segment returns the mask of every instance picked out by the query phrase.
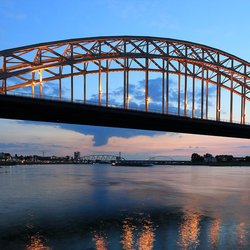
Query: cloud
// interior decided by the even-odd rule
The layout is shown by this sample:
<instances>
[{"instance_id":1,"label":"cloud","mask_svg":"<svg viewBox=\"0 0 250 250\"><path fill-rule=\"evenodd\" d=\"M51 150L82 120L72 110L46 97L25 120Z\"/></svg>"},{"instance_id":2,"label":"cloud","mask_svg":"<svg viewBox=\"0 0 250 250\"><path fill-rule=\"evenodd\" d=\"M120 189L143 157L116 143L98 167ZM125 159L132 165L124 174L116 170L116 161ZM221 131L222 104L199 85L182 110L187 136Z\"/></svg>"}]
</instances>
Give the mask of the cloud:
<instances>
[{"instance_id":1,"label":"cloud","mask_svg":"<svg viewBox=\"0 0 250 250\"><path fill-rule=\"evenodd\" d=\"M115 150L119 151L124 152L129 155L137 155L136 153L137 151L140 155L143 151L146 158L146 156L160 155L169 156L175 159L176 156L187 159L190 159L191 154L195 152L202 155L206 153L210 153L214 155L221 154L231 154L236 156L241 155L243 156L248 154L247 150L249 146L248 140L233 138L218 137L212 136L207 136L187 134L181 134L180 138L180 134L170 133L172 134L165 133L165 134L149 136L141 135L130 137L131 138L111 137L108 141L108 143L104 146L99 147L99 150L115 151ZM238 148L240 143L241 147L244 142L247 148L239 152Z\"/></svg>"},{"instance_id":2,"label":"cloud","mask_svg":"<svg viewBox=\"0 0 250 250\"><path fill-rule=\"evenodd\" d=\"M53 154L61 155L70 154L72 155L74 151L82 151L88 152L93 146L93 136L80 133L76 131L71 131L63 128L54 124L48 125L44 123L28 123L12 120L1 120L1 132L1 142L1 152L4 149L9 149L13 153L22 153L29 152L32 154L37 154L42 151L47 151L50 155Z\"/></svg>"},{"instance_id":3,"label":"cloud","mask_svg":"<svg viewBox=\"0 0 250 250\"><path fill-rule=\"evenodd\" d=\"M93 146L97 146L96 147L105 145L110 137L115 136L123 138L129 138L138 135L143 135L150 136L158 134L165 134L165 132L152 131L144 130L129 129L117 128L110 127L92 126L82 125L51 123L42 122L24 121L21 120L16 122L19 124L38 125L42 125L61 128L61 129L70 131L74 131L81 134L86 135L92 136L93 140Z\"/></svg>"}]
</instances>

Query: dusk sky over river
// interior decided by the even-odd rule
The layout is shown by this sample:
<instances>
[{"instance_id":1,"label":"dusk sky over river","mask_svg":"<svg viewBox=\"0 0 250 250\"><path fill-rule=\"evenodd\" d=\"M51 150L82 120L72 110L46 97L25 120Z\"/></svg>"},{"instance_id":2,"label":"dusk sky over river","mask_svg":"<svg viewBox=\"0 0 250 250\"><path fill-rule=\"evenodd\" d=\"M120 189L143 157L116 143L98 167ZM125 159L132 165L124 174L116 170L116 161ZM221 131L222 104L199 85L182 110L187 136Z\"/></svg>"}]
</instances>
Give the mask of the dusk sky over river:
<instances>
[{"instance_id":1,"label":"dusk sky over river","mask_svg":"<svg viewBox=\"0 0 250 250\"><path fill-rule=\"evenodd\" d=\"M250 5L249 1L211 1L202 3L198 1L134 1L130 0L125 2L112 0L78 1L70 2L65 0L61 1L47 1L1 0L0 7L1 20L0 37L0 50L43 42L74 38L116 35L130 35L166 37L190 41L203 44L220 49L249 61L249 43L250 38L247 34L245 27L249 27L248 12ZM79 151L83 154L112 152L117 153L121 151L125 156L133 158L137 157L144 158L155 155L166 155L178 159L183 158L188 159L193 151L202 154L209 152L213 154L232 154L236 156L244 156L248 154L250 146L249 140L184 134L122 129L105 128L101 127L30 122L0 119L0 151L21 154L40 154L44 152L50 155L72 155L74 151ZM144 81L143 77L133 80L135 84ZM152 76L152 83L158 79Z\"/></svg>"}]
</instances>

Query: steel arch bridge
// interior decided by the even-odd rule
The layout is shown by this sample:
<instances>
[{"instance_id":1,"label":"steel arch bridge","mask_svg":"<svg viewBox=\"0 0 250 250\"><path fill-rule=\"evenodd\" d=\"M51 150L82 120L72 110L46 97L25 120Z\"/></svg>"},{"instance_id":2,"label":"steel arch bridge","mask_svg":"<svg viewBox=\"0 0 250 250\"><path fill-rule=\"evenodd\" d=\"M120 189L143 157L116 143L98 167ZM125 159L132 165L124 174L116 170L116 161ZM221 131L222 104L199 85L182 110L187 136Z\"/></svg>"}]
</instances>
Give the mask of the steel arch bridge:
<instances>
[{"instance_id":1,"label":"steel arch bridge","mask_svg":"<svg viewBox=\"0 0 250 250\"><path fill-rule=\"evenodd\" d=\"M153 156L148 158L148 160L153 161L158 161L156 160L161 161L165 161L163 160L168 161L175 161L172 157L159 155L160 156Z\"/></svg>"},{"instance_id":2,"label":"steel arch bridge","mask_svg":"<svg viewBox=\"0 0 250 250\"><path fill-rule=\"evenodd\" d=\"M115 162L119 157L119 159L123 159L124 161L124 158L122 158L116 155L85 155L87 156L80 157L80 160L84 162L89 162L93 163L100 162L110 163Z\"/></svg>"},{"instance_id":3,"label":"steel arch bridge","mask_svg":"<svg viewBox=\"0 0 250 250\"><path fill-rule=\"evenodd\" d=\"M94 100L97 108L113 113L117 111L110 111L114 106L126 111L130 111L135 108L132 104L133 72L141 72L143 87L143 97L137 102L136 107L145 114L150 113L153 120L153 112L169 117L175 122L193 122L201 127L205 124L199 122L214 120L213 126L218 125L225 126L221 123L225 120L230 124L237 124L246 125L241 127L248 130L247 110L250 99L250 63L233 55L217 49L196 43L166 38L131 36L113 36L111 37L99 37L65 40L38 44L0 51L0 79L2 83L0 87L1 116L7 118L26 119L25 115L20 114L18 103L23 103L26 99L19 98L19 94L31 97L33 102L29 100L22 108L22 112L29 112L28 117L36 120L43 119L36 116L36 111L29 111L32 105L41 105L44 99L51 99L54 103L48 101L46 108L56 105L55 101L63 104L66 98L72 104L80 102L86 107ZM119 102L111 103L115 97L111 97L111 86L115 85L110 79L112 75L120 73L119 84ZM157 88L160 94L157 100L152 100L150 81L152 75L158 79ZM59 105L54 113L54 119L51 114L48 120L69 122L70 118L64 119L59 114ZM93 74L97 77L95 83L91 82L95 89L94 93L91 98L87 90L91 88L89 79ZM149 124L144 127L137 126L134 128L160 129ZM197 132L195 125L192 130L184 128L183 132ZM53 86L48 94L43 92L48 86ZM70 111L65 104L60 107L65 109L65 113ZM158 108L156 111L152 109L154 101ZM224 132L224 136L232 136L231 132ZM113 126L123 127L122 121ZM170 117L172 113L180 119ZM197 133L213 134L213 132L201 132ZM106 125L112 126L111 119ZM136 113L133 117L144 114ZM82 123L75 118L74 122ZM81 91L81 99L77 98ZM97 126L104 124L96 122ZM131 127L131 125L124 125L124 127ZM174 124L171 131L175 131ZM231 127L231 131L238 127ZM181 128L175 130L181 132Z\"/></svg>"}]
</instances>

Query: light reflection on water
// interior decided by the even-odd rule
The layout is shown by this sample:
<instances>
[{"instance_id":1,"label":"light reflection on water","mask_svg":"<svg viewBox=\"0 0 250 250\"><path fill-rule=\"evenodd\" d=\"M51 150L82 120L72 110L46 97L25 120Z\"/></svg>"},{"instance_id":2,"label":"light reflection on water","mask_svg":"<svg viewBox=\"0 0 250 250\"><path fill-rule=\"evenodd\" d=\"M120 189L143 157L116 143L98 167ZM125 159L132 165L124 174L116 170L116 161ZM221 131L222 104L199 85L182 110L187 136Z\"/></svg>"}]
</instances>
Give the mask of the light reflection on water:
<instances>
[{"instance_id":1,"label":"light reflection on water","mask_svg":"<svg viewBox=\"0 0 250 250\"><path fill-rule=\"evenodd\" d=\"M179 233L180 240L178 242L182 249L188 249L190 246L192 249L196 249L199 244L200 224L201 217L199 213L196 211L191 211L187 210L183 217L183 220L180 226Z\"/></svg>"},{"instance_id":2,"label":"light reflection on water","mask_svg":"<svg viewBox=\"0 0 250 250\"><path fill-rule=\"evenodd\" d=\"M124 250L133 250L134 248L134 234L135 226L133 226L129 219L125 219L123 223L122 230L122 238L121 243Z\"/></svg>"},{"instance_id":3,"label":"light reflection on water","mask_svg":"<svg viewBox=\"0 0 250 250\"><path fill-rule=\"evenodd\" d=\"M96 248L96 250L107 250L107 246L106 239L104 238L105 237L97 234L94 234L93 240L94 240Z\"/></svg>"},{"instance_id":4,"label":"light reflection on water","mask_svg":"<svg viewBox=\"0 0 250 250\"><path fill-rule=\"evenodd\" d=\"M143 218L138 226L138 227L134 225L131 219L132 218L125 218L123 222L122 223L122 229L120 235L121 235L120 246L122 249L127 250L132 250L136 249L143 250L152 250L153 248L153 244L155 240L155 232L154 234L155 229L152 222L149 218ZM95 232L94 235L93 239L97 250L104 250L108 249L107 244L108 246L108 238L102 235ZM112 239L112 234L111 237Z\"/></svg>"},{"instance_id":5,"label":"light reflection on water","mask_svg":"<svg viewBox=\"0 0 250 250\"><path fill-rule=\"evenodd\" d=\"M153 244L155 239L153 238L155 237L154 230L152 226L152 222L150 220L146 220L143 224L143 228L139 238L138 243L139 250L149 250L153 249Z\"/></svg>"},{"instance_id":6,"label":"light reflection on water","mask_svg":"<svg viewBox=\"0 0 250 250\"><path fill-rule=\"evenodd\" d=\"M29 250L51 250L52 248L48 246L47 246L45 238L40 235L38 234L40 233L35 234L37 235L31 236L30 241L26 246L26 249Z\"/></svg>"},{"instance_id":7,"label":"light reflection on water","mask_svg":"<svg viewBox=\"0 0 250 250\"><path fill-rule=\"evenodd\" d=\"M209 234L208 234L210 238L212 248L215 249L218 243L219 236L220 230L220 226L221 222L219 218L215 218L212 222L209 230Z\"/></svg>"},{"instance_id":8,"label":"light reflection on water","mask_svg":"<svg viewBox=\"0 0 250 250\"><path fill-rule=\"evenodd\" d=\"M139 168L114 168L106 166L84 166L69 165L65 166L17 166L0 169L0 249L7 249L46 250L51 249L114 250L189 249L250 249L250 168L169 167Z\"/></svg>"}]
</instances>

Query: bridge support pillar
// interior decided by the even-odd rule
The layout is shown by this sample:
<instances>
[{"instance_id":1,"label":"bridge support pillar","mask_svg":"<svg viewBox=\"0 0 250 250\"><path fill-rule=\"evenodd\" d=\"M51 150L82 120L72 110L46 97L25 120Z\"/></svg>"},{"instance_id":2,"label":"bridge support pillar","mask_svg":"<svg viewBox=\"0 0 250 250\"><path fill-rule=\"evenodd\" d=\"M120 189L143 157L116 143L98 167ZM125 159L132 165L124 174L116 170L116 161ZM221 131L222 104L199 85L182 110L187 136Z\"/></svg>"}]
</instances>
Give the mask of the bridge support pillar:
<instances>
[{"instance_id":1,"label":"bridge support pillar","mask_svg":"<svg viewBox=\"0 0 250 250\"><path fill-rule=\"evenodd\" d=\"M71 97L71 102L75 101L74 100L74 72L73 61L74 55L73 48L73 44L71 44L71 78L70 76L71 82L71 95L70 99Z\"/></svg>"},{"instance_id":2,"label":"bridge support pillar","mask_svg":"<svg viewBox=\"0 0 250 250\"><path fill-rule=\"evenodd\" d=\"M166 64L167 62L166 69L166 114L168 114L169 110L169 62L167 59Z\"/></svg>"},{"instance_id":3,"label":"bridge support pillar","mask_svg":"<svg viewBox=\"0 0 250 250\"><path fill-rule=\"evenodd\" d=\"M150 99L149 101L148 90L148 58L146 58L146 64L145 79L145 111L148 112L149 103Z\"/></svg>"},{"instance_id":4,"label":"bridge support pillar","mask_svg":"<svg viewBox=\"0 0 250 250\"><path fill-rule=\"evenodd\" d=\"M185 62L185 73L184 88L184 116L187 116L188 105L188 101L187 86L187 62Z\"/></svg>"},{"instance_id":5,"label":"bridge support pillar","mask_svg":"<svg viewBox=\"0 0 250 250\"><path fill-rule=\"evenodd\" d=\"M245 86L242 86L242 90L241 103L241 124L245 124L246 109L246 105L245 100L246 102L245 91L246 91Z\"/></svg>"},{"instance_id":6,"label":"bridge support pillar","mask_svg":"<svg viewBox=\"0 0 250 250\"><path fill-rule=\"evenodd\" d=\"M39 94L40 98L42 98L43 86L41 82L39 85Z\"/></svg>"},{"instance_id":7,"label":"bridge support pillar","mask_svg":"<svg viewBox=\"0 0 250 250\"><path fill-rule=\"evenodd\" d=\"M87 67L86 66L86 62L84 62L83 65L83 71L84 69L83 78L83 103L86 104L86 93L87 89L86 82L87 82L86 75L86 71Z\"/></svg>"},{"instance_id":8,"label":"bridge support pillar","mask_svg":"<svg viewBox=\"0 0 250 250\"><path fill-rule=\"evenodd\" d=\"M193 71L192 86L192 118L196 117L195 116L195 65L193 65Z\"/></svg>"},{"instance_id":9,"label":"bridge support pillar","mask_svg":"<svg viewBox=\"0 0 250 250\"><path fill-rule=\"evenodd\" d=\"M204 68L202 65L202 73L201 88L201 114L200 118L203 119L204 117Z\"/></svg>"},{"instance_id":10,"label":"bridge support pillar","mask_svg":"<svg viewBox=\"0 0 250 250\"><path fill-rule=\"evenodd\" d=\"M165 95L164 97L165 93L165 77L164 66L165 68L164 63L164 59L163 61L163 66L162 64L163 69L162 74L162 113L164 114L165 99Z\"/></svg>"},{"instance_id":11,"label":"bridge support pillar","mask_svg":"<svg viewBox=\"0 0 250 250\"><path fill-rule=\"evenodd\" d=\"M178 62L178 116L180 116L180 100L181 102L180 97L180 92L181 82L180 84L181 80L181 74L180 76L181 69L180 62Z\"/></svg>"},{"instance_id":12,"label":"bridge support pillar","mask_svg":"<svg viewBox=\"0 0 250 250\"><path fill-rule=\"evenodd\" d=\"M209 108L208 104L209 90L208 85L209 87L209 82L208 77L209 79L209 73L207 69L206 72L207 73L206 76L206 119L208 119L208 106Z\"/></svg>"},{"instance_id":13,"label":"bridge support pillar","mask_svg":"<svg viewBox=\"0 0 250 250\"><path fill-rule=\"evenodd\" d=\"M39 75L39 95L41 99L42 97L43 87L43 83L42 70L40 70L38 71Z\"/></svg>"},{"instance_id":14,"label":"bridge support pillar","mask_svg":"<svg viewBox=\"0 0 250 250\"><path fill-rule=\"evenodd\" d=\"M247 80L245 76L244 78L244 86L242 86L242 90L241 103L241 123L244 124L245 124L246 116L246 90ZM247 75L247 68L245 64L244 67L244 74Z\"/></svg>"},{"instance_id":15,"label":"bridge support pillar","mask_svg":"<svg viewBox=\"0 0 250 250\"><path fill-rule=\"evenodd\" d=\"M101 60L99 61L99 65L98 80L98 103L101 107L102 103L102 73L101 64Z\"/></svg>"},{"instance_id":16,"label":"bridge support pillar","mask_svg":"<svg viewBox=\"0 0 250 250\"><path fill-rule=\"evenodd\" d=\"M58 97L59 101L63 100L62 99L62 82L61 78L62 74L62 66L59 66L59 75L60 75L59 79L58 88L59 89L58 92L59 90Z\"/></svg>"},{"instance_id":17,"label":"bridge support pillar","mask_svg":"<svg viewBox=\"0 0 250 250\"><path fill-rule=\"evenodd\" d=\"M71 102L73 102L74 98L74 84L73 69L73 65L71 65Z\"/></svg>"},{"instance_id":18,"label":"bridge support pillar","mask_svg":"<svg viewBox=\"0 0 250 250\"><path fill-rule=\"evenodd\" d=\"M34 99L35 95L35 86L36 85L32 84L32 96Z\"/></svg>"},{"instance_id":19,"label":"bridge support pillar","mask_svg":"<svg viewBox=\"0 0 250 250\"><path fill-rule=\"evenodd\" d=\"M108 107L109 93L109 62L110 61L106 60L106 107Z\"/></svg>"},{"instance_id":20,"label":"bridge support pillar","mask_svg":"<svg viewBox=\"0 0 250 250\"><path fill-rule=\"evenodd\" d=\"M32 72L32 86L31 84L32 98L36 97L35 96L35 81L34 83L35 79L35 72Z\"/></svg>"},{"instance_id":21,"label":"bridge support pillar","mask_svg":"<svg viewBox=\"0 0 250 250\"><path fill-rule=\"evenodd\" d=\"M128 71L128 60L126 57L124 60L124 80L123 78L124 82L124 90L123 88L124 94L123 92L124 96L124 107L125 109L129 109L129 91L128 76L129 78Z\"/></svg>"},{"instance_id":22,"label":"bridge support pillar","mask_svg":"<svg viewBox=\"0 0 250 250\"><path fill-rule=\"evenodd\" d=\"M231 72L231 76L230 83L231 81L230 88L230 121L232 124L233 120L233 75Z\"/></svg>"},{"instance_id":23,"label":"bridge support pillar","mask_svg":"<svg viewBox=\"0 0 250 250\"><path fill-rule=\"evenodd\" d=\"M220 121L221 103L221 91L220 80L220 76L218 73L217 80L217 84L216 99L216 121Z\"/></svg>"},{"instance_id":24,"label":"bridge support pillar","mask_svg":"<svg viewBox=\"0 0 250 250\"><path fill-rule=\"evenodd\" d=\"M2 82L2 87L1 91L3 94L7 94L6 85L6 79L3 79Z\"/></svg>"}]
</instances>

